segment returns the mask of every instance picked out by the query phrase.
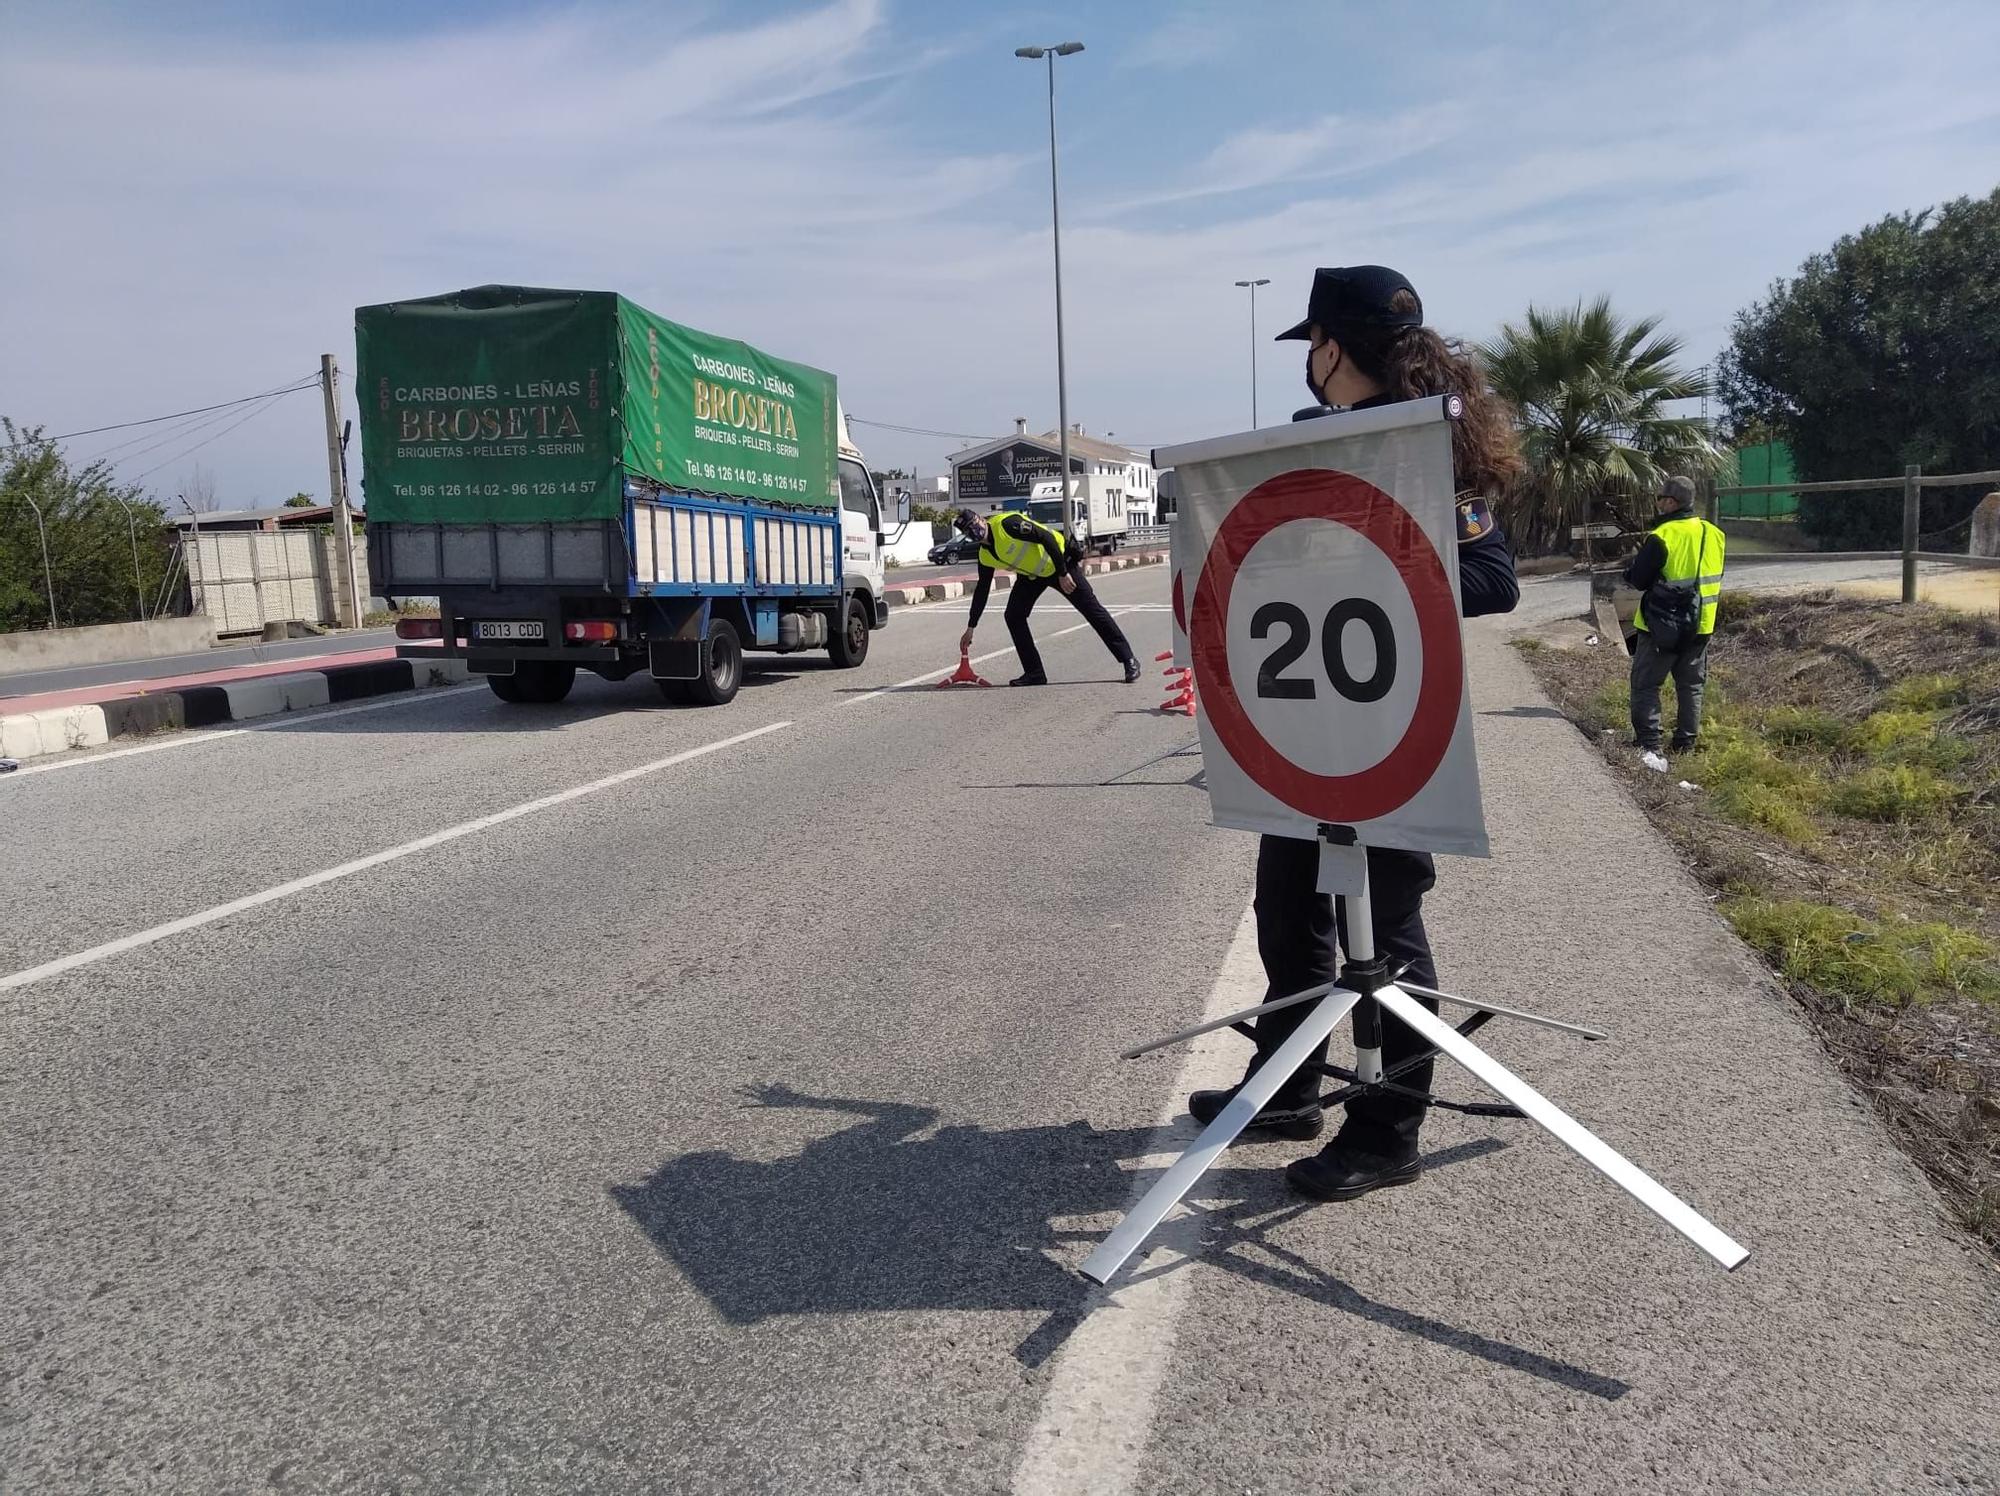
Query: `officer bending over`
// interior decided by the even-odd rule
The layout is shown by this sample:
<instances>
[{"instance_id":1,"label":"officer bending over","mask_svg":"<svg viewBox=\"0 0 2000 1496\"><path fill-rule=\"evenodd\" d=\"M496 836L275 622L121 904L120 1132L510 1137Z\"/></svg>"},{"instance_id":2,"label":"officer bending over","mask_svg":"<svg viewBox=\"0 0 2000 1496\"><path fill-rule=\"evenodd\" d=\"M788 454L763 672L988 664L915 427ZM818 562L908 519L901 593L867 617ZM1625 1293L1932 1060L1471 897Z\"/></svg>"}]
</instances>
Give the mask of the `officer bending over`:
<instances>
[{"instance_id":1,"label":"officer bending over","mask_svg":"<svg viewBox=\"0 0 2000 1496\"><path fill-rule=\"evenodd\" d=\"M1011 511L987 517L962 508L954 520L959 531L980 543L978 579L971 603L968 626L961 638L961 651L968 653L990 592L994 571L1004 567L1017 575L1005 611L1006 623L1025 673L1009 682L1013 686L1047 685L1047 676L1028 621L1037 599L1054 584L1092 626L1122 667L1126 684L1138 680L1141 668L1127 640L1077 565L1078 552L1064 534L1023 514Z\"/></svg>"}]
</instances>

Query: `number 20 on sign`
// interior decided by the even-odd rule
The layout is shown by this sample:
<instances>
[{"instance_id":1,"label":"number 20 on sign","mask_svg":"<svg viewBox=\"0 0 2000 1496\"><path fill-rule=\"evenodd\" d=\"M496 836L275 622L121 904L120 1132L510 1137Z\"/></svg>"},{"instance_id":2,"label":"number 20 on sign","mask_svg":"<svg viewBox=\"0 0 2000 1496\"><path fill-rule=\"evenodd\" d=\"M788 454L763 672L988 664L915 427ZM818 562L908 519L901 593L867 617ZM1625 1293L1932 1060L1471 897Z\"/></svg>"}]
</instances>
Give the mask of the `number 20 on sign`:
<instances>
[{"instance_id":1,"label":"number 20 on sign","mask_svg":"<svg viewBox=\"0 0 2000 1496\"><path fill-rule=\"evenodd\" d=\"M1264 815L1231 816L1228 774L1209 776L1219 823L1276 831L1273 817L1294 821L1287 834L1311 835L1320 823L1358 827L1372 844L1450 850L1484 850L1475 776L1470 782L1470 834L1426 833L1422 823L1437 820L1440 796L1433 791L1463 731L1465 767L1470 768L1469 730L1464 719L1464 664L1455 591L1432 534L1390 494L1352 473L1307 467L1258 482L1223 514L1207 549L1191 611L1190 638L1211 738L1245 779L1248 798L1272 801ZM1462 807L1443 820L1466 820Z\"/></svg>"}]
</instances>

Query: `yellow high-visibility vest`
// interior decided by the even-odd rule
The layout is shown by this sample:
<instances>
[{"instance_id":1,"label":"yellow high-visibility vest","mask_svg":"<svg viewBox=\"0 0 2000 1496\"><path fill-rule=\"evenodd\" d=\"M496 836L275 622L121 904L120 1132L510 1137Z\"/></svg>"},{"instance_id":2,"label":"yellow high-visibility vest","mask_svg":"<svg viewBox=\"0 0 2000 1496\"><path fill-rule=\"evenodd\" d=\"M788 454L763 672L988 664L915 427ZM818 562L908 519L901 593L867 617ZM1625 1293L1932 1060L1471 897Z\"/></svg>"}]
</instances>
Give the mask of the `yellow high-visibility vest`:
<instances>
[{"instance_id":1,"label":"yellow high-visibility vest","mask_svg":"<svg viewBox=\"0 0 2000 1496\"><path fill-rule=\"evenodd\" d=\"M995 514L989 520L987 537L977 556L981 563L995 569L1007 569L1031 578L1045 579L1055 575L1064 551L1064 539L1060 534L1036 521L1027 521L1045 538L1038 541L1023 541L1008 533L1001 523L1007 515Z\"/></svg>"},{"instance_id":2,"label":"yellow high-visibility vest","mask_svg":"<svg viewBox=\"0 0 2000 1496\"><path fill-rule=\"evenodd\" d=\"M1726 536L1720 528L1694 515L1679 515L1656 526L1654 532L1664 542L1667 554L1659 585L1698 592L1699 600L1696 635L1712 634L1723 577ZM1634 625L1641 630L1647 629L1642 606L1634 615Z\"/></svg>"}]
</instances>

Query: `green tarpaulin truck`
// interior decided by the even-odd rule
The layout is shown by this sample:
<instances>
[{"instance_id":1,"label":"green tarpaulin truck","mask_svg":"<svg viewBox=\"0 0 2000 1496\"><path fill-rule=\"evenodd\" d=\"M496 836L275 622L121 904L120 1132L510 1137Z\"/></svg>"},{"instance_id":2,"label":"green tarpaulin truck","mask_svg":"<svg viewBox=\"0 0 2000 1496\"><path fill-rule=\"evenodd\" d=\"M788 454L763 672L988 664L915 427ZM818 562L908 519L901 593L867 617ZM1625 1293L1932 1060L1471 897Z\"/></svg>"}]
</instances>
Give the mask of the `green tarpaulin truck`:
<instances>
[{"instance_id":1,"label":"green tarpaulin truck","mask_svg":"<svg viewBox=\"0 0 2000 1496\"><path fill-rule=\"evenodd\" d=\"M491 286L357 309L357 381L371 578L385 598L437 598L441 617L400 621L398 634L461 658L506 702L558 702L581 667L614 681L646 671L670 701L723 705L737 692L745 650L828 650L837 666L860 665L872 630L885 625L882 504L848 434L833 375L667 321L613 293Z\"/></svg>"}]
</instances>

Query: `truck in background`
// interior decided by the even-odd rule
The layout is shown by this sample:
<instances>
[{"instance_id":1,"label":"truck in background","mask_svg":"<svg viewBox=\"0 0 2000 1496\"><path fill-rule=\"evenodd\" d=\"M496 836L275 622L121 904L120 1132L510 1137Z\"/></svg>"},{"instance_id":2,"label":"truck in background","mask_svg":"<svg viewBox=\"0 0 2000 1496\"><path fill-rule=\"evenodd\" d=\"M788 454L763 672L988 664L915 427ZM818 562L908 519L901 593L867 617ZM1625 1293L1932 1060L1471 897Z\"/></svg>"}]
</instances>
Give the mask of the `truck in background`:
<instances>
[{"instance_id":1,"label":"truck in background","mask_svg":"<svg viewBox=\"0 0 2000 1496\"><path fill-rule=\"evenodd\" d=\"M403 655L460 658L507 703L562 701L582 668L614 682L644 671L673 703L725 705L741 686L745 651L827 651L837 666L851 668L865 660L871 632L887 624L883 555L890 523L849 433L833 375L667 321L612 293L488 286L357 309L357 363L370 568L376 591L389 598L436 597L440 617L399 621Z\"/></svg>"},{"instance_id":2,"label":"truck in background","mask_svg":"<svg viewBox=\"0 0 2000 1496\"><path fill-rule=\"evenodd\" d=\"M1098 473L1073 477L1066 514L1059 478L1034 482L1026 508L1030 518L1057 528L1065 528L1078 544L1104 556L1122 548L1130 527L1122 481Z\"/></svg>"}]
</instances>

